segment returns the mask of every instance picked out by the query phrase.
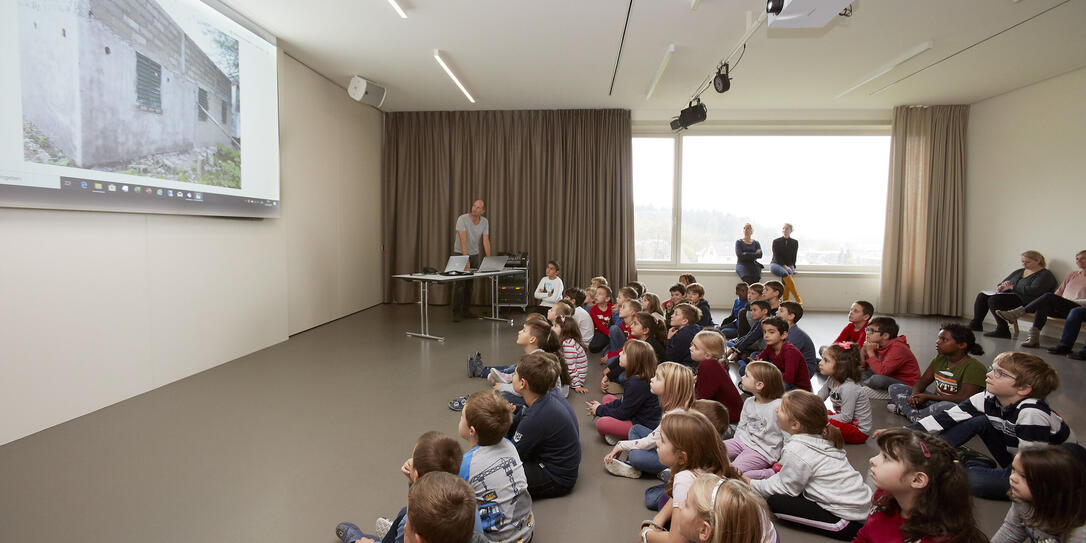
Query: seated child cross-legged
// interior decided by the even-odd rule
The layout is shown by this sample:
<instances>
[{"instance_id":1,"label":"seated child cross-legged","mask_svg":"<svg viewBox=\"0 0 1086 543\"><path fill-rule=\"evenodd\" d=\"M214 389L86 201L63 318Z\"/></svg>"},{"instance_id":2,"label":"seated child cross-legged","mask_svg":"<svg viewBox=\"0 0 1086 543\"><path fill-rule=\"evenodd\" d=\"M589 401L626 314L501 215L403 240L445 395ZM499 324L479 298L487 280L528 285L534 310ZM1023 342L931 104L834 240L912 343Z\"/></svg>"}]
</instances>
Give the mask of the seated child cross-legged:
<instances>
[{"instance_id":1,"label":"seated child cross-legged","mask_svg":"<svg viewBox=\"0 0 1086 543\"><path fill-rule=\"evenodd\" d=\"M472 489L465 481L453 475L441 472L432 472L421 477L409 491L404 543L466 543L473 541L472 518L477 504Z\"/></svg>"},{"instance_id":2,"label":"seated child cross-legged","mask_svg":"<svg viewBox=\"0 0 1086 543\"><path fill-rule=\"evenodd\" d=\"M1086 541L1086 493L1081 489L1086 488L1086 450L1076 445L1066 444L1062 446L1049 445L1021 450L1012 463L1013 469L1010 479L1010 497L1013 502L1000 528L992 538L992 543L1065 542L1077 542Z\"/></svg>"},{"instance_id":3,"label":"seated child cross-legged","mask_svg":"<svg viewBox=\"0 0 1086 543\"><path fill-rule=\"evenodd\" d=\"M642 311L635 314L631 320L629 338L645 341L649 344L656 355L658 361L666 356L666 333L662 325L649 313ZM616 355L609 359L601 381L601 392L606 393L622 393L621 386L625 384L626 378L626 373L619 363L619 357Z\"/></svg>"},{"instance_id":4,"label":"seated child cross-legged","mask_svg":"<svg viewBox=\"0 0 1086 543\"><path fill-rule=\"evenodd\" d=\"M566 288L563 299L567 303L574 308L573 317L578 324L582 339L582 344L584 348L588 348L594 334L594 328L592 318L583 306L586 298L584 291L575 287Z\"/></svg>"},{"instance_id":5,"label":"seated child cross-legged","mask_svg":"<svg viewBox=\"0 0 1086 543\"><path fill-rule=\"evenodd\" d=\"M738 319L749 304L748 293L749 286L744 282L740 282L736 284L735 291L736 297L733 303L731 313L720 323L720 332L728 338L733 338L738 336Z\"/></svg>"},{"instance_id":6,"label":"seated child cross-legged","mask_svg":"<svg viewBox=\"0 0 1086 543\"><path fill-rule=\"evenodd\" d=\"M594 335L590 341L589 348L590 352L597 353L606 348L610 340L610 332L612 316L614 306L611 302L612 296L610 288L605 285L596 286L595 293L594 305L590 308L589 313L593 321L594 327Z\"/></svg>"},{"instance_id":7,"label":"seated child cross-legged","mask_svg":"<svg viewBox=\"0 0 1086 543\"><path fill-rule=\"evenodd\" d=\"M1020 449L1047 444L1076 443L1075 435L1063 419L1051 409L1045 400L1048 394L1058 388L1059 380L1055 371L1037 356L1019 352L1005 352L996 357L987 376L985 391L974 395L951 409L921 419L908 428L936 433L953 446L959 446L979 435L999 467L995 467L973 458L964 459L972 491L975 496L995 500L1007 500L1013 455Z\"/></svg>"},{"instance_id":8,"label":"seated child cross-legged","mask_svg":"<svg viewBox=\"0 0 1086 543\"><path fill-rule=\"evenodd\" d=\"M785 390L779 369L771 363L759 361L749 363L746 372L741 379L741 388L754 395L744 402L734 437L724 442L729 459L739 471L749 478L759 479L769 477L774 473L772 466L780 457L784 437L777 423L776 411Z\"/></svg>"},{"instance_id":9,"label":"seated child cross-legged","mask_svg":"<svg viewBox=\"0 0 1086 543\"><path fill-rule=\"evenodd\" d=\"M964 468L958 461L955 451L944 441L924 433L906 429L893 429L880 434L877 441L881 452L870 459L870 475L877 488L870 515L853 541L860 543L899 543L903 542L982 543L988 540L976 525L973 505Z\"/></svg>"},{"instance_id":10,"label":"seated child cross-legged","mask_svg":"<svg viewBox=\"0 0 1086 543\"><path fill-rule=\"evenodd\" d=\"M766 347L762 322L769 317L770 303L765 300L757 300L751 303L749 314L753 321L750 330L744 335L734 341L727 344L729 346L728 357L729 361L734 361L740 365L740 373L743 374L745 364L741 361L751 354L763 351Z\"/></svg>"},{"instance_id":11,"label":"seated child cross-legged","mask_svg":"<svg viewBox=\"0 0 1086 543\"><path fill-rule=\"evenodd\" d=\"M647 543L658 543L670 541L674 534L669 533L668 526L672 524L674 509L686 501L690 486L698 476L706 473L734 479L741 476L728 462L717 430L705 416L694 410L672 414L662 421L658 451L661 463L668 466L672 472L665 487L667 500L650 522L650 530L644 533ZM650 489L646 494L646 502L656 500L659 493ZM670 527L677 528L677 524Z\"/></svg>"},{"instance_id":12,"label":"seated child cross-legged","mask_svg":"<svg viewBox=\"0 0 1086 543\"><path fill-rule=\"evenodd\" d=\"M813 342L809 335L797 324L804 314L804 310L801 304L789 300L781 303L776 316L784 319L789 326L788 333L788 342L794 345L804 356L808 369L809 375L815 375L819 374L818 365L819 359Z\"/></svg>"},{"instance_id":13,"label":"seated child cross-legged","mask_svg":"<svg viewBox=\"0 0 1086 543\"><path fill-rule=\"evenodd\" d=\"M699 309L700 313L700 319L697 324L703 328L716 326L712 318L709 301L705 297L705 288L697 282L687 286L687 302Z\"/></svg>"},{"instance_id":14,"label":"seated child cross-legged","mask_svg":"<svg viewBox=\"0 0 1086 543\"><path fill-rule=\"evenodd\" d=\"M832 345L825 349L819 367L821 374L827 378L825 383L818 393L819 397L824 400L829 398L833 407L829 414L829 423L837 427L842 433L845 443L854 444L864 443L871 433L873 424L873 415L869 398L862 391L858 383L861 374L859 368L860 359L858 346L850 343Z\"/></svg>"},{"instance_id":15,"label":"seated child cross-legged","mask_svg":"<svg viewBox=\"0 0 1086 543\"><path fill-rule=\"evenodd\" d=\"M694 338L703 328L696 323L700 320L700 310L688 303L680 303L675 308L670 323L671 327L667 334L667 345L666 356L667 360L678 363L692 369L696 368L696 364L692 359L690 353L690 344Z\"/></svg>"},{"instance_id":16,"label":"seated child cross-legged","mask_svg":"<svg viewBox=\"0 0 1086 543\"><path fill-rule=\"evenodd\" d=\"M643 473L658 474L667 468L660 463L656 449L658 445L660 429L659 425L654 429L636 424L631 427L627 440L619 441L603 459L605 469L611 474L631 478L639 478ZM665 362L658 365L655 374L650 381L650 391L657 396L663 413L661 420L673 413L682 412L691 408L694 402L694 374L689 368L672 362ZM626 452L626 462L617 457Z\"/></svg>"},{"instance_id":17,"label":"seated child cross-legged","mask_svg":"<svg viewBox=\"0 0 1086 543\"><path fill-rule=\"evenodd\" d=\"M676 508L672 522L672 531L678 531L684 541L703 543L779 543L779 538L771 519L767 505L762 497L741 480L724 478L711 474L703 474L698 476L688 491L686 500Z\"/></svg>"},{"instance_id":18,"label":"seated child cross-legged","mask_svg":"<svg viewBox=\"0 0 1086 543\"><path fill-rule=\"evenodd\" d=\"M656 395L651 392L649 384L656 372L657 360L651 346L643 340L631 339L626 343L619 356L620 367L627 373L627 379L624 385L624 395L621 399L609 394L603 397L602 402L590 401L584 403L589 416L599 417L596 421L596 429L610 446L629 436L631 428L635 425L652 428L658 426L661 415L661 408Z\"/></svg>"},{"instance_id":19,"label":"seated child cross-legged","mask_svg":"<svg viewBox=\"0 0 1086 543\"><path fill-rule=\"evenodd\" d=\"M781 371L786 390L799 389L810 391L811 385L810 376L804 356L795 346L787 341L789 327L786 321L779 317L773 316L764 320L761 325L763 329L763 340L767 346L754 359L771 362Z\"/></svg>"},{"instance_id":20,"label":"seated child cross-legged","mask_svg":"<svg viewBox=\"0 0 1086 543\"><path fill-rule=\"evenodd\" d=\"M436 431L423 433L416 442L411 457L406 460L400 470L408 480L409 486L414 484L423 476L432 472L443 472L454 475L458 473L463 453L459 442L453 438ZM357 525L348 522L340 523L336 528L336 534L343 543L370 543L380 541L387 543L400 543L404 542L405 516L408 508L403 508L393 521L383 517L377 520L377 535L364 534Z\"/></svg>"},{"instance_id":21,"label":"seated child cross-legged","mask_svg":"<svg viewBox=\"0 0 1086 543\"><path fill-rule=\"evenodd\" d=\"M561 345L559 352L560 356L566 367L570 380L569 387L580 394L587 394L588 390L584 385L587 377L587 355L582 344L578 322L570 315L566 316L560 315L555 318L552 329ZM563 302L559 302L555 307L569 306Z\"/></svg>"},{"instance_id":22,"label":"seated child cross-legged","mask_svg":"<svg viewBox=\"0 0 1086 543\"><path fill-rule=\"evenodd\" d=\"M471 448L464 454L459 475L471 485L478 503L482 532L488 541L528 541L532 539L534 524L531 497L528 493L527 482L523 465L516 448L505 436L513 421L511 405L495 391L480 391L469 396L459 422L458 431L460 436L469 442Z\"/></svg>"},{"instance_id":23,"label":"seated child cross-legged","mask_svg":"<svg viewBox=\"0 0 1086 543\"><path fill-rule=\"evenodd\" d=\"M898 336L899 326L892 317L878 317L871 320L866 330L865 342L861 351L861 363L864 391L870 398L887 400L891 397L886 389L893 384L903 383L911 387L921 377L918 363L907 342L905 336Z\"/></svg>"},{"instance_id":24,"label":"seated child cross-legged","mask_svg":"<svg viewBox=\"0 0 1086 543\"><path fill-rule=\"evenodd\" d=\"M770 508L778 519L832 538L847 541L854 538L867 517L871 501L871 489L863 482L863 476L851 466L843 449L844 444L840 431L829 423L825 405L819 397L807 391L794 390L784 395L778 407L777 414L779 428L791 435L783 449L780 461L781 471L766 479L750 481L751 487L765 497Z\"/></svg>"},{"instance_id":25,"label":"seated child cross-legged","mask_svg":"<svg viewBox=\"0 0 1086 543\"><path fill-rule=\"evenodd\" d=\"M911 386L903 383L889 385L890 401L886 406L890 412L902 415L912 422L951 408L984 389L987 370L982 363L970 355L983 355L985 350L976 343L974 332L965 325L958 323L944 323L938 335L936 343L937 356L933 359L922 376ZM934 394L925 391L934 381L936 385Z\"/></svg>"},{"instance_id":26,"label":"seated child cross-legged","mask_svg":"<svg viewBox=\"0 0 1086 543\"><path fill-rule=\"evenodd\" d=\"M556 389L555 384L559 381L557 357L552 354L538 352L525 355L518 364L512 383L515 391L524 398L525 406L518 406L514 412L514 422L507 434L512 440L523 463L529 493L534 501L564 495L571 491L577 480L581 454L578 424L574 413L568 402Z\"/></svg>"},{"instance_id":27,"label":"seated child cross-legged","mask_svg":"<svg viewBox=\"0 0 1086 543\"><path fill-rule=\"evenodd\" d=\"M726 364L721 364L725 351L725 341L722 335L715 331L703 330L696 335L691 343L690 350L690 355L693 360L698 363L697 376L695 387L695 396L699 399L708 399L715 400L727 407L731 418L730 423L738 423L743 405L743 401L728 372Z\"/></svg>"}]
</instances>

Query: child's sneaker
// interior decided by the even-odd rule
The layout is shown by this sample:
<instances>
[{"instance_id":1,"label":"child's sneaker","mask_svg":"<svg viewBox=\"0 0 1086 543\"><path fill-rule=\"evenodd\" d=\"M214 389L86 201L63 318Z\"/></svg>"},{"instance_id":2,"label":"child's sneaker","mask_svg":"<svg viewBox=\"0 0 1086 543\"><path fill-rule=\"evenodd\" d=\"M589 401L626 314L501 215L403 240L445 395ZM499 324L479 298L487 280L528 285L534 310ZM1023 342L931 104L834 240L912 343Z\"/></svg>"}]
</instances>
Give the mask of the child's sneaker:
<instances>
[{"instance_id":1,"label":"child's sneaker","mask_svg":"<svg viewBox=\"0 0 1086 543\"><path fill-rule=\"evenodd\" d=\"M899 410L897 405L892 402L889 402L886 407L887 411L888 411L893 414L899 414Z\"/></svg>"},{"instance_id":2,"label":"child's sneaker","mask_svg":"<svg viewBox=\"0 0 1086 543\"><path fill-rule=\"evenodd\" d=\"M375 535L383 539L390 530L392 526L392 520L384 517L378 517L375 522Z\"/></svg>"},{"instance_id":3,"label":"child's sneaker","mask_svg":"<svg viewBox=\"0 0 1086 543\"><path fill-rule=\"evenodd\" d=\"M463 410L467 400L467 396L461 396L449 402L448 406L451 410L459 412Z\"/></svg>"},{"instance_id":4,"label":"child's sneaker","mask_svg":"<svg viewBox=\"0 0 1086 543\"><path fill-rule=\"evenodd\" d=\"M488 382L492 385L500 383L511 383L512 379L512 374L506 374L499 371L495 368L491 368L491 369L487 378Z\"/></svg>"},{"instance_id":5,"label":"child's sneaker","mask_svg":"<svg viewBox=\"0 0 1086 543\"><path fill-rule=\"evenodd\" d=\"M604 438L605 442L609 445L613 446L619 442L620 441L617 437L610 435L605 435Z\"/></svg>"},{"instance_id":6,"label":"child's sneaker","mask_svg":"<svg viewBox=\"0 0 1086 543\"><path fill-rule=\"evenodd\" d=\"M670 480L672 473L671 468L666 468L657 474L657 478L662 481L666 483Z\"/></svg>"},{"instance_id":7,"label":"child's sneaker","mask_svg":"<svg viewBox=\"0 0 1086 543\"><path fill-rule=\"evenodd\" d=\"M863 393L871 400L889 400L890 396L888 391L872 388L867 386L863 386L862 389Z\"/></svg>"},{"instance_id":8,"label":"child's sneaker","mask_svg":"<svg viewBox=\"0 0 1086 543\"><path fill-rule=\"evenodd\" d=\"M351 543L364 537L363 533L357 525L347 522L339 523L335 530L337 537L344 543Z\"/></svg>"},{"instance_id":9,"label":"child's sneaker","mask_svg":"<svg viewBox=\"0 0 1086 543\"><path fill-rule=\"evenodd\" d=\"M469 378L476 377L485 377L484 367L481 358L481 353L477 352L474 356L468 359L467 368Z\"/></svg>"},{"instance_id":10,"label":"child's sneaker","mask_svg":"<svg viewBox=\"0 0 1086 543\"><path fill-rule=\"evenodd\" d=\"M640 478L642 475L641 471L637 470L627 463L618 459L614 459L609 463L605 463L605 469L610 473L614 475L624 477L636 479Z\"/></svg>"}]
</instances>

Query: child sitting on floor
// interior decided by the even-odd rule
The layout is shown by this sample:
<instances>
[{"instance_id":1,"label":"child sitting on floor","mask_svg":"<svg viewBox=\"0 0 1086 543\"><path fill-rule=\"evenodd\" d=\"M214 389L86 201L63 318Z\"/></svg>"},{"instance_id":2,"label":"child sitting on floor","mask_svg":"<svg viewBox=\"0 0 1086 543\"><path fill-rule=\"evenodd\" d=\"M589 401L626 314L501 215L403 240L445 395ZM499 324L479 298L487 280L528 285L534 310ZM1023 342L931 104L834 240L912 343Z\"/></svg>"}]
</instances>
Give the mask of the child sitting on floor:
<instances>
[{"instance_id":1,"label":"child sitting on floor","mask_svg":"<svg viewBox=\"0 0 1086 543\"><path fill-rule=\"evenodd\" d=\"M587 394L588 389L584 387L587 376L587 355L582 344L578 322L571 316L560 316L556 317L554 326L552 328L561 345L559 352L560 357L564 363L570 378L569 387L579 394ZM556 307L565 304L559 303Z\"/></svg>"},{"instance_id":2,"label":"child sitting on floor","mask_svg":"<svg viewBox=\"0 0 1086 543\"><path fill-rule=\"evenodd\" d=\"M755 356L755 359L771 362L780 369L786 390L799 389L810 391L811 387L810 377L803 354L793 345L787 341L789 329L787 323L779 317L767 317L762 323L763 333L763 340L766 345L765 349Z\"/></svg>"},{"instance_id":3,"label":"child sitting on floor","mask_svg":"<svg viewBox=\"0 0 1086 543\"><path fill-rule=\"evenodd\" d=\"M571 287L565 291L563 300L570 304L574 309L573 317L577 322L581 334L583 347L587 349L592 339L594 332L594 328L592 318L589 314L587 309L583 307L586 299L584 291L580 289Z\"/></svg>"},{"instance_id":4,"label":"child sitting on floor","mask_svg":"<svg viewBox=\"0 0 1086 543\"><path fill-rule=\"evenodd\" d=\"M756 361L750 363L740 382L743 389L753 395L744 402L734 437L724 442L729 459L738 471L750 478L764 478L773 474L772 466L779 459L784 437L778 425L776 413L784 388L779 369L771 363Z\"/></svg>"},{"instance_id":5,"label":"child sitting on floor","mask_svg":"<svg viewBox=\"0 0 1086 543\"><path fill-rule=\"evenodd\" d=\"M471 528L471 516L476 507L476 502L471 487L464 481L450 474L439 472L432 472L421 477L408 493L408 504L406 518L404 543L467 543L474 540Z\"/></svg>"},{"instance_id":6,"label":"child sitting on floor","mask_svg":"<svg viewBox=\"0 0 1086 543\"><path fill-rule=\"evenodd\" d=\"M801 304L791 301L786 301L781 303L776 316L784 319L789 326L788 342L793 344L803 354L810 376L819 374L818 365L819 361L814 344L809 335L796 324L803 317L804 310Z\"/></svg>"},{"instance_id":7,"label":"child sitting on floor","mask_svg":"<svg viewBox=\"0 0 1086 543\"><path fill-rule=\"evenodd\" d=\"M695 396L699 399L706 399L718 401L727 408L731 418L730 423L738 423L743 402L728 372L726 363L722 364L725 351L725 345L724 338L716 331L702 331L695 336L690 347L690 356L698 365L695 389Z\"/></svg>"},{"instance_id":8,"label":"child sitting on floor","mask_svg":"<svg viewBox=\"0 0 1086 543\"><path fill-rule=\"evenodd\" d=\"M921 377L911 386L903 383L890 385L888 391L892 400L886 405L889 412L903 415L911 422L947 410L984 389L987 370L983 363L968 355L983 355L984 349L976 343L974 332L965 325L958 323L945 323L939 332L936 343L937 354ZM926 392L927 387L935 381L936 386L934 395Z\"/></svg>"},{"instance_id":9,"label":"child sitting on floor","mask_svg":"<svg viewBox=\"0 0 1086 543\"><path fill-rule=\"evenodd\" d=\"M1020 451L1012 463L1013 470L1010 479L1010 496L1013 503L997 533L992 538L992 543L1062 542L1077 542L1086 541L1086 494L1082 490L1086 485L1086 460L1083 449L1077 445L1061 446L1046 445Z\"/></svg>"},{"instance_id":10,"label":"child sitting on floor","mask_svg":"<svg viewBox=\"0 0 1086 543\"><path fill-rule=\"evenodd\" d=\"M672 519L672 531L677 530L684 540L699 543L780 543L764 499L741 480L723 478L712 474L701 474L691 486L684 503L679 505ZM642 528L643 532L653 527Z\"/></svg>"},{"instance_id":11,"label":"child sitting on floor","mask_svg":"<svg viewBox=\"0 0 1086 543\"><path fill-rule=\"evenodd\" d=\"M729 338L738 336L738 329L737 320L743 311L747 308L749 303L748 296L748 285L744 282L740 282L736 284L735 291L736 297L732 305L731 313L721 322L720 327L722 334Z\"/></svg>"},{"instance_id":12,"label":"child sitting on floor","mask_svg":"<svg viewBox=\"0 0 1086 543\"><path fill-rule=\"evenodd\" d=\"M861 351L861 363L864 391L872 399L889 399L888 387L893 384L903 383L911 387L920 376L918 363L907 342L905 336L898 336L899 328L895 320L889 317L878 317L870 321L866 330L865 342Z\"/></svg>"},{"instance_id":13,"label":"child sitting on floor","mask_svg":"<svg viewBox=\"0 0 1086 543\"><path fill-rule=\"evenodd\" d=\"M873 422L872 412L869 398L863 393L858 383L861 375L859 368L859 347L848 342L829 346L824 352L819 367L821 374L826 377L826 382L817 395L824 400L829 398L833 407L829 413L830 417L829 422L840 430L846 443L853 444L865 443L872 430Z\"/></svg>"},{"instance_id":14,"label":"child sitting on floor","mask_svg":"<svg viewBox=\"0 0 1086 543\"><path fill-rule=\"evenodd\" d=\"M709 301L705 297L705 289L700 283L693 283L687 286L687 302L699 309L701 317L697 324L703 328L710 327L715 327L711 314Z\"/></svg>"},{"instance_id":15,"label":"child sitting on floor","mask_svg":"<svg viewBox=\"0 0 1086 543\"><path fill-rule=\"evenodd\" d=\"M624 347L619 356L619 364L626 373L627 378L624 384L624 396L621 398L608 394L603 397L602 402L589 401L585 403L586 410L592 417L599 417L596 421L597 432L611 445L628 437L631 429L635 424L650 428L656 427L659 423L661 415L661 408L656 396L651 392L649 383L655 375L657 363L656 357L648 343L632 338Z\"/></svg>"},{"instance_id":16,"label":"child sitting on floor","mask_svg":"<svg viewBox=\"0 0 1086 543\"><path fill-rule=\"evenodd\" d=\"M701 327L697 323L700 319L700 311L692 305L687 303L682 303L676 306L670 323L671 327L668 332L666 357L668 361L679 363L692 369L697 366L690 356L690 344L697 333L701 332Z\"/></svg>"},{"instance_id":17,"label":"child sitting on floor","mask_svg":"<svg viewBox=\"0 0 1086 543\"><path fill-rule=\"evenodd\" d=\"M605 285L601 285L595 288L595 305L593 305L589 312L593 320L594 328L594 334L590 342L589 350L593 353L597 353L606 348L610 340L610 331L612 315L614 306L611 302L611 290Z\"/></svg>"}]
</instances>

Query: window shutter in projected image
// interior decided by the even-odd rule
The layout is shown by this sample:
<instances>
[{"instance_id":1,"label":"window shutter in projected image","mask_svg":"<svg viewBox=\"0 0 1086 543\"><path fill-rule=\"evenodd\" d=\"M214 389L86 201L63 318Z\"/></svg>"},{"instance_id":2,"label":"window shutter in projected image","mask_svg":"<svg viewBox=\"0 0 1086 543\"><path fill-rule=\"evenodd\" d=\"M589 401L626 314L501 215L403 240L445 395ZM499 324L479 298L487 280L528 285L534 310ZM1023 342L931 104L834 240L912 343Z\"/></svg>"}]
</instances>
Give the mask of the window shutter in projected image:
<instances>
[{"instance_id":1,"label":"window shutter in projected image","mask_svg":"<svg viewBox=\"0 0 1086 543\"><path fill-rule=\"evenodd\" d=\"M161 66L147 57L137 52L136 57L136 86L137 102L140 108L158 113L162 113L161 90Z\"/></svg>"},{"instance_id":2,"label":"window shutter in projected image","mask_svg":"<svg viewBox=\"0 0 1086 543\"><path fill-rule=\"evenodd\" d=\"M207 91L201 87L198 91L198 119L201 121L206 121L208 118L207 114L208 106L208 98Z\"/></svg>"}]
</instances>

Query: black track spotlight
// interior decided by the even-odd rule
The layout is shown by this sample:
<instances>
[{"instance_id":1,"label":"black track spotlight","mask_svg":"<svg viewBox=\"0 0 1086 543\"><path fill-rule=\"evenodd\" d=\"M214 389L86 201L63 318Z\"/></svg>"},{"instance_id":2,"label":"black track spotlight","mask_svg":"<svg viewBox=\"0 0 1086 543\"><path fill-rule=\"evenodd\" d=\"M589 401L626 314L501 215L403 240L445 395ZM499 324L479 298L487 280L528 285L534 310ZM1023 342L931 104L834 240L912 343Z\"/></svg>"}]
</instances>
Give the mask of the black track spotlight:
<instances>
[{"instance_id":1,"label":"black track spotlight","mask_svg":"<svg viewBox=\"0 0 1086 543\"><path fill-rule=\"evenodd\" d=\"M783 9L785 1L783 0L767 0L766 13L774 15L779 15Z\"/></svg>"},{"instance_id":2,"label":"black track spotlight","mask_svg":"<svg viewBox=\"0 0 1086 543\"><path fill-rule=\"evenodd\" d=\"M705 121L707 117L707 109L699 98L689 104L689 106L681 111L679 119L683 128L687 128L695 124Z\"/></svg>"},{"instance_id":3,"label":"black track spotlight","mask_svg":"<svg viewBox=\"0 0 1086 543\"><path fill-rule=\"evenodd\" d=\"M716 92L721 93L727 92L730 88L729 67L728 63L724 63L717 71L717 72L713 79L713 84Z\"/></svg>"}]
</instances>

